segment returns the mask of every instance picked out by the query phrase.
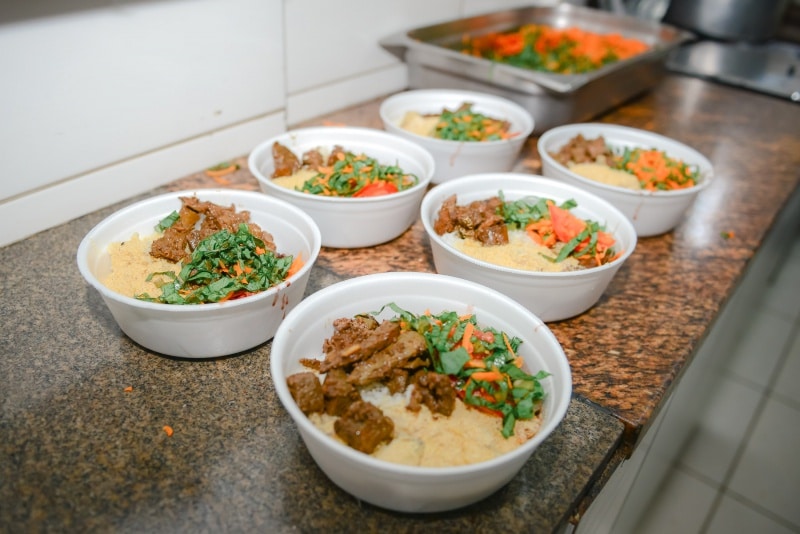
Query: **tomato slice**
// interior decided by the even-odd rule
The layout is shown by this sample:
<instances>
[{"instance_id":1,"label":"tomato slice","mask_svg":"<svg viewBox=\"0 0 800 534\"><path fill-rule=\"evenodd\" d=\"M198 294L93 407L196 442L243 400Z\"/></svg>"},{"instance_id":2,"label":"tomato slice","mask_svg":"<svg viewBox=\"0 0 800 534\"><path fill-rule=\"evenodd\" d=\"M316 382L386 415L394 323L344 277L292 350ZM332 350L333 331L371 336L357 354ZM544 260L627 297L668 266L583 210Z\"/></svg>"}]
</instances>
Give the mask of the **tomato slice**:
<instances>
[{"instance_id":1,"label":"tomato slice","mask_svg":"<svg viewBox=\"0 0 800 534\"><path fill-rule=\"evenodd\" d=\"M353 195L353 197L366 197L381 196L396 193L398 192L398 188L394 183L381 181L382 182L376 182L369 184Z\"/></svg>"}]
</instances>

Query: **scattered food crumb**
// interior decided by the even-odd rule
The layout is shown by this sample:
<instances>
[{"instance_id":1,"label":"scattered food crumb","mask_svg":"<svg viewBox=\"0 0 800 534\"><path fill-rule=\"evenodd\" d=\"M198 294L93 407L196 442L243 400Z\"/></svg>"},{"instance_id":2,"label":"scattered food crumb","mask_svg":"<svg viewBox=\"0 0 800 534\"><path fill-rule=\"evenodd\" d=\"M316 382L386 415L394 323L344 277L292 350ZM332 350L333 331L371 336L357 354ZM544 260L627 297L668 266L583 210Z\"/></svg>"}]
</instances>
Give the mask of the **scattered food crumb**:
<instances>
[{"instance_id":1,"label":"scattered food crumb","mask_svg":"<svg viewBox=\"0 0 800 534\"><path fill-rule=\"evenodd\" d=\"M124 388L125 393L126 392L131 392L133 391L133 387L132 386L128 386Z\"/></svg>"},{"instance_id":2,"label":"scattered food crumb","mask_svg":"<svg viewBox=\"0 0 800 534\"><path fill-rule=\"evenodd\" d=\"M168 425L166 425L162 427L167 436L170 437L172 436L174 432L172 427Z\"/></svg>"},{"instance_id":3,"label":"scattered food crumb","mask_svg":"<svg viewBox=\"0 0 800 534\"><path fill-rule=\"evenodd\" d=\"M235 163L226 161L217 165L210 167L205 170L205 174L219 182L220 178L226 175L234 172L239 169L239 165ZM224 182L228 182L226 179Z\"/></svg>"},{"instance_id":4,"label":"scattered food crumb","mask_svg":"<svg viewBox=\"0 0 800 534\"><path fill-rule=\"evenodd\" d=\"M725 239L731 239L735 237L735 233L732 231L725 231L721 232L721 237Z\"/></svg>"}]
</instances>

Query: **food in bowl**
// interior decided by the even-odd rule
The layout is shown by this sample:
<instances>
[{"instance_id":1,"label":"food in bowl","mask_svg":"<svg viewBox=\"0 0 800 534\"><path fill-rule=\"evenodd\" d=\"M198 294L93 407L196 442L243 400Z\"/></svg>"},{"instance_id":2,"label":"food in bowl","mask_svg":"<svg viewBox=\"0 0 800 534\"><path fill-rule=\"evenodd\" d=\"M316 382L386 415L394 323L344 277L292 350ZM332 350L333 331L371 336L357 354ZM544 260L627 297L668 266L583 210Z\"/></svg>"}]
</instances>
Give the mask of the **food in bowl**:
<instances>
[{"instance_id":1,"label":"food in bowl","mask_svg":"<svg viewBox=\"0 0 800 534\"><path fill-rule=\"evenodd\" d=\"M485 286L459 278L432 273L396 272L360 276L328 286L308 296L285 319L273 340L270 357L270 373L276 394L297 428L310 455L331 481L358 499L381 507L404 512L425 513L456 509L485 498L505 485L524 467L534 450L544 442L558 426L566 413L571 400L571 377L568 361L556 337L541 320L515 300ZM301 410L289 391L287 376L308 370L303 361L311 358L322 358L324 341L333 335L335 321L382 309L382 314L373 316L379 321L400 315L385 304L389 303L420 317L452 311L459 315L474 315L477 319L475 326L489 326L523 340L514 350L524 363L523 368L530 371L545 370L549 376L540 380L544 393L541 415L541 426L534 436L512 450L489 460L464 465L445 467L414 466L381 460L352 448L319 429ZM504 440L496 427L492 432Z\"/></svg>"},{"instance_id":2,"label":"food in bowl","mask_svg":"<svg viewBox=\"0 0 800 534\"><path fill-rule=\"evenodd\" d=\"M272 235L250 220L249 212L245 210L237 211L235 206L221 206L213 202L200 200L195 196L180 197L181 207L159 221L152 235L141 237L135 232L129 240L111 243L108 247L112 270L101 280L105 286L124 295L150 302L181 305L219 302L246 297L268 289L288 278L303 266L302 258L277 252Z\"/></svg>"},{"instance_id":3,"label":"food in bowl","mask_svg":"<svg viewBox=\"0 0 800 534\"><path fill-rule=\"evenodd\" d=\"M326 153L318 147L307 150L299 158L292 150L275 140L272 150L274 161L273 183L291 189L311 194L338 197L350 197L359 198L386 195L409 189L420 182L418 177L404 171L397 165L384 165L363 153L355 153L337 145Z\"/></svg>"},{"instance_id":4,"label":"food in bowl","mask_svg":"<svg viewBox=\"0 0 800 534\"><path fill-rule=\"evenodd\" d=\"M514 101L494 95L472 91L444 89L424 89L407 91L391 95L382 102L379 111L385 129L389 132L412 141L430 152L435 160L435 173L431 182L438 184L470 173L511 170L515 164L521 150L534 127L534 119L528 111ZM440 136L436 134L436 127L441 124ZM446 115L446 120L441 120L442 115ZM474 134L481 129L484 133ZM475 142L476 136L482 141Z\"/></svg>"},{"instance_id":5,"label":"food in bowl","mask_svg":"<svg viewBox=\"0 0 800 534\"><path fill-rule=\"evenodd\" d=\"M482 142L508 139L517 136L520 132L511 132L511 122L505 120L488 116L475 110L472 103L466 102L461 104L455 109L444 108L441 112L423 114L413 110L406 113L400 123L400 127L408 131L422 136L445 140L456 141Z\"/></svg>"},{"instance_id":6,"label":"food in bowl","mask_svg":"<svg viewBox=\"0 0 800 534\"><path fill-rule=\"evenodd\" d=\"M291 130L263 141L251 153L248 159L249 168L258 181L261 190L269 196L281 199L301 209L313 219L321 231L323 247L356 248L375 246L396 238L409 229L418 216L419 205L434 173L435 164L433 156L422 147L406 139L377 129L332 126ZM322 148L324 152L338 145L355 154L366 154L384 166L396 166L405 175L416 177L414 184L392 193L369 196L334 196L308 193L279 185L273 177L276 171L276 160L272 151L276 142L288 149L299 158L304 154Z\"/></svg>"},{"instance_id":7,"label":"food in bowl","mask_svg":"<svg viewBox=\"0 0 800 534\"><path fill-rule=\"evenodd\" d=\"M689 188L697 185L700 172L697 166L688 164L679 159L669 156L666 151L655 148L631 147L616 147L608 144L603 136L588 139L579 133L557 151L550 152L551 157L574 172L586 178L607 184L635 190L666 191Z\"/></svg>"},{"instance_id":8,"label":"food in bowl","mask_svg":"<svg viewBox=\"0 0 800 534\"><path fill-rule=\"evenodd\" d=\"M302 362L309 370L287 376L287 385L299 407L321 431L353 448L382 460L409 465L435 467L462 465L489 460L517 448L536 434L541 424L544 393L540 381L549 374L541 371L532 375L523 370L523 360L516 355L522 339L479 323L476 314L459 314L454 311L416 314L389 303L379 311L333 320L334 332L322 345L323 359L307 359ZM388 307L398 315L378 321L375 317Z\"/></svg>"},{"instance_id":9,"label":"food in bowl","mask_svg":"<svg viewBox=\"0 0 800 534\"><path fill-rule=\"evenodd\" d=\"M648 51L650 47L642 41L634 38L627 38L617 33L608 33L604 34L588 31L577 27L557 28L540 24L525 24L516 29L473 36L465 33L457 49L463 53L527 69L562 74L573 74L590 72L609 64L626 59Z\"/></svg>"},{"instance_id":10,"label":"food in bowl","mask_svg":"<svg viewBox=\"0 0 800 534\"><path fill-rule=\"evenodd\" d=\"M544 272L566 272L601 266L617 259L623 254L615 249L616 241L598 222L584 219L569 211L578 205L573 198L558 204L552 199L531 196L506 201L501 190L497 196L475 200L463 205L457 204L457 194L444 199L432 227L449 245L473 258L510 268Z\"/></svg>"},{"instance_id":11,"label":"food in bowl","mask_svg":"<svg viewBox=\"0 0 800 534\"><path fill-rule=\"evenodd\" d=\"M607 202L579 188L539 176L517 173L489 173L461 177L431 189L422 201L421 220L429 240L436 273L458 277L485 285L503 293L523 304L545 322L563 320L584 312L596 304L615 275L634 251L636 244L636 235L630 222L615 208ZM595 263L591 268L580 268L555 272L511 267L476 258L460 250L453 243L459 239L458 233L440 234L435 228L443 204L454 195L463 206L497 196L500 191L504 201L521 201L525 204L533 204L540 199L551 199L556 206L575 204L569 211L580 220L598 222L598 229L613 237L613 255L609 250L600 255L601 265L596 264L593 251L580 259ZM587 235L577 236L559 251L559 255L584 240ZM552 260L559 256L549 250L545 255ZM525 234L524 239L532 240Z\"/></svg>"},{"instance_id":12,"label":"food in bowl","mask_svg":"<svg viewBox=\"0 0 800 534\"><path fill-rule=\"evenodd\" d=\"M542 172L547 177L576 186L608 201L621 211L632 223L639 237L659 235L672 230L687 218L687 213L699 195L713 183L714 171L711 162L697 150L681 142L650 131L606 123L575 123L549 129L538 138L537 147L542 160ZM596 157L607 149L623 163L635 154L640 154L645 158L636 162L633 168L619 172L643 171L644 187L637 188L620 187L618 183L607 183L586 177L556 158L565 145L570 144L579 135L594 146L589 152L589 158ZM605 174L611 171L611 167L596 172ZM655 173L645 167L651 166L660 170ZM680 187L670 188L669 180ZM652 161L642 166L649 157ZM680 172L675 176L674 169Z\"/></svg>"},{"instance_id":13,"label":"food in bowl","mask_svg":"<svg viewBox=\"0 0 800 534\"><path fill-rule=\"evenodd\" d=\"M294 206L258 192L229 189L196 189L170 192L147 198L117 210L101 221L82 239L77 252L77 265L86 282L98 292L120 329L134 342L146 349L164 355L185 358L210 358L236 354L254 347L271 339L286 316L303 298L310 274L321 249L320 230L309 216ZM278 253L290 253L295 258L302 258L303 266L279 283L246 296L193 305L171 305L133 297L141 290L119 292L111 289L102 282L113 268L108 246L116 243L129 242L135 233L145 239L157 233L154 228L173 212L179 212L183 206L182 197L191 197L223 207L235 206L234 217L241 217L247 212L250 223L268 231ZM139 251L145 262L150 262L149 246ZM146 265L139 275L145 279L153 271ZM155 297L159 288L148 288Z\"/></svg>"}]
</instances>

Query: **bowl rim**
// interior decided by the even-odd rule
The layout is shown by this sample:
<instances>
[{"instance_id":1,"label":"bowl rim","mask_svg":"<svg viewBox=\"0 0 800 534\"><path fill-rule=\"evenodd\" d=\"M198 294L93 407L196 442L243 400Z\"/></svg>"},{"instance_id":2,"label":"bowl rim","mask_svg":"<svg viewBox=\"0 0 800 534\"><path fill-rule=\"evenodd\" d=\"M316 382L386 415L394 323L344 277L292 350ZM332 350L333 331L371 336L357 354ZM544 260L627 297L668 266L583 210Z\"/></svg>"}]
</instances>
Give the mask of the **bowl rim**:
<instances>
[{"instance_id":1,"label":"bowl rim","mask_svg":"<svg viewBox=\"0 0 800 534\"><path fill-rule=\"evenodd\" d=\"M543 162L553 165L579 183L594 187L602 191L614 192L625 196L637 198L663 198L689 196L697 194L708 187L715 178L713 166L708 158L691 146L661 134L642 129L622 125L592 122L585 123L575 123L557 126L548 130L541 135L537 142L537 149ZM607 184L589 179L574 172L554 159L546 149L546 145L556 136L568 132L573 132L572 136L582 133L582 129L593 128L632 135L640 135L653 140L652 146L661 150L656 144L673 144L690 153L700 163L695 163L700 169L705 171L702 175L702 180L694 186L682 189L662 191L634 190L628 188ZM637 143L644 148L646 143Z\"/></svg>"},{"instance_id":2,"label":"bowl rim","mask_svg":"<svg viewBox=\"0 0 800 534\"><path fill-rule=\"evenodd\" d=\"M446 476L461 476L488 470L521 456L529 456L561 423L568 409L572 395L572 378L571 367L561 344L546 324L535 314L513 299L497 291L477 283L455 277L433 273L415 272L386 272L358 276L326 287L306 297L288 315L278 328L272 342L270 357L270 373L276 393L300 432L310 432L326 445L349 460L394 476L413 476L427 478ZM470 286L475 290L502 300L509 310L526 316L535 327L530 332L543 333L557 348L556 361L563 380L569 384L568 388L552 407L552 416L547 425L543 423L536 435L516 448L489 460L457 466L434 467L399 464L372 457L335 440L316 427L297 405L288 390L280 356L284 343L284 332L292 327L292 318L297 317L306 309L316 305L317 301L324 300L334 286L338 289L379 282L390 284L402 280L415 281L420 279L440 281L444 283ZM517 333L524 341L526 333Z\"/></svg>"},{"instance_id":3,"label":"bowl rim","mask_svg":"<svg viewBox=\"0 0 800 534\"><path fill-rule=\"evenodd\" d=\"M337 204L343 202L358 204L378 204L391 202L417 194L420 189L426 189L433 178L435 171L435 161L432 155L424 148L402 137L386 131L374 128L347 126L316 126L303 128L293 129L271 137L257 144L250 153L248 157L248 166L250 171L261 185L284 196L295 199L303 199L309 202L318 202L322 204ZM428 169L427 176L421 177L417 176L418 182L410 188L392 194L368 197L337 197L320 195L301 192L274 184L271 179L263 174L256 164L256 159L265 152L270 150L273 143L299 135L313 136L318 135L322 138L331 138L330 146L336 143L336 132L361 136L373 138L377 137L378 142L383 141L390 141L401 146L404 153L411 159L420 159L423 167ZM345 150L351 150L345 146Z\"/></svg>"},{"instance_id":4,"label":"bowl rim","mask_svg":"<svg viewBox=\"0 0 800 534\"><path fill-rule=\"evenodd\" d=\"M512 100L496 95L475 91L452 89L413 89L391 95L382 101L379 107L379 115L386 129L387 125L402 130L403 134L428 143L433 147L451 147L457 144L473 147L494 147L516 143L527 139L533 132L535 125L535 120L528 110ZM388 116L387 108L407 100L412 103L415 97L428 95L441 96L443 100L451 100L448 96L461 97L452 100L462 100L472 98L472 103L479 105L487 102L500 104L514 111L517 120L523 124L518 135L509 139L477 142L448 140L425 136L401 128L392 122ZM415 110L413 106L404 106L406 112ZM504 120L511 120L511 117Z\"/></svg>"},{"instance_id":5,"label":"bowl rim","mask_svg":"<svg viewBox=\"0 0 800 534\"><path fill-rule=\"evenodd\" d=\"M101 293L103 297L131 307L143 310L183 314L210 313L217 310L248 306L273 296L310 272L319 255L321 248L321 233L313 219L300 209L282 200L254 191L220 188L211 189L189 189L170 192L146 198L123 207L99 221L82 239L77 249L77 262L79 270L85 280ZM265 202L273 206L279 205L301 219L308 227L311 233L310 245L311 251L310 257L306 258L300 270L278 284L256 294L229 301L194 305L173 305L144 301L117 292L104 285L94 274L88 264L88 256L95 236L106 225L118 219L123 219L147 205L169 200L178 200L179 197L196 195L200 198L210 193L212 197L216 195L226 195ZM252 210L251 206L236 206L241 209Z\"/></svg>"},{"instance_id":6,"label":"bowl rim","mask_svg":"<svg viewBox=\"0 0 800 534\"><path fill-rule=\"evenodd\" d=\"M592 193L571 185L538 175L531 175L519 173L482 173L459 177L440 185L428 192L421 203L420 216L424 228L430 240L434 241L445 250L462 260L472 264L485 271L500 272L529 279L549 278L558 279L564 278L571 279L590 277L608 270L616 270L633 254L638 242L638 237L632 223L622 212L608 201ZM433 221L426 216L427 208L433 207L434 199L452 193L457 194L456 186L475 183L498 184L494 191L502 189L499 185L499 180L507 180L524 187L529 184L538 187L556 186L581 196L589 197L618 218L620 224L629 235L631 246L622 252L621 256L612 262L597 267L565 272L547 272L518 269L500 265L474 258L460 251L448 243L433 230ZM486 186L487 195L491 195L489 185ZM541 194L538 190L532 194Z\"/></svg>"}]
</instances>

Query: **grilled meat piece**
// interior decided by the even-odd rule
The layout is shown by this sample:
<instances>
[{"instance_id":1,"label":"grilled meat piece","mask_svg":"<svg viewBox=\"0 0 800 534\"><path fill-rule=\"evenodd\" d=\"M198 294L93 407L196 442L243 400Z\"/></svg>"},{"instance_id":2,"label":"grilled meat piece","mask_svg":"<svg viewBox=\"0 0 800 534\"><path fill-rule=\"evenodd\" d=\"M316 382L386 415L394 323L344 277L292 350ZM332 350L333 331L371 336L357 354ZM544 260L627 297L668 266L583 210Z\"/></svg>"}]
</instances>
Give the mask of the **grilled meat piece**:
<instances>
[{"instance_id":1,"label":"grilled meat piece","mask_svg":"<svg viewBox=\"0 0 800 534\"><path fill-rule=\"evenodd\" d=\"M287 377L287 384L291 394L298 406L304 414L308 414L316 412L322 412L325 408L325 401L322 387L317 376L311 372L300 372Z\"/></svg>"},{"instance_id":2,"label":"grilled meat piece","mask_svg":"<svg viewBox=\"0 0 800 534\"><path fill-rule=\"evenodd\" d=\"M550 152L551 157L566 167L571 163L575 164L582 163L597 163L610 164L614 157L613 153L607 145L603 135L590 140L579 134L570 140L556 152Z\"/></svg>"},{"instance_id":3,"label":"grilled meat piece","mask_svg":"<svg viewBox=\"0 0 800 534\"><path fill-rule=\"evenodd\" d=\"M333 369L326 374L322 387L322 391L324 396L325 412L330 415L340 416L348 409L351 404L361 399L360 395L356 388L347 380L347 375L343 369Z\"/></svg>"},{"instance_id":4,"label":"grilled meat piece","mask_svg":"<svg viewBox=\"0 0 800 534\"><path fill-rule=\"evenodd\" d=\"M266 249L274 251L276 247L272 235L260 228L257 224L250 222L250 214L247 210L237 212L234 205L227 207L200 200L196 197L180 197L182 204L178 219L173 225L166 229L163 236L153 242L150 253L154 258L163 258L173 262L177 262L189 257L202 240L225 228L232 233L238 231L239 225L243 223L247 225L252 234L263 241Z\"/></svg>"},{"instance_id":5,"label":"grilled meat piece","mask_svg":"<svg viewBox=\"0 0 800 534\"><path fill-rule=\"evenodd\" d=\"M446 416L451 415L455 407L456 397L456 391L449 377L432 371L421 371L414 375L414 386L407 409L416 412L420 410L423 404L433 413L440 413Z\"/></svg>"},{"instance_id":6,"label":"grilled meat piece","mask_svg":"<svg viewBox=\"0 0 800 534\"><path fill-rule=\"evenodd\" d=\"M363 386L375 382L381 381L391 376L392 369L398 368L407 370L422 367L429 363L427 357L427 345L423 335L415 331L401 331L395 342L366 359L356 364L349 376L349 381L358 386Z\"/></svg>"},{"instance_id":7,"label":"grilled meat piece","mask_svg":"<svg viewBox=\"0 0 800 534\"><path fill-rule=\"evenodd\" d=\"M301 163L295 154L289 149L276 141L273 145L272 150L274 165L273 178L285 176L290 176L296 173L301 167Z\"/></svg>"},{"instance_id":8,"label":"grilled meat piece","mask_svg":"<svg viewBox=\"0 0 800 534\"><path fill-rule=\"evenodd\" d=\"M508 234L504 219L498 212L503 202L499 197L494 197L484 200L474 201L467 205L461 206L456 204L456 196L454 195L445 200L440 208L437 219L434 224L434 230L440 235L457 231L462 238L472 238L479 241L485 245L496 245L508 243Z\"/></svg>"},{"instance_id":9,"label":"grilled meat piece","mask_svg":"<svg viewBox=\"0 0 800 534\"><path fill-rule=\"evenodd\" d=\"M184 203L179 211L179 218L170 227L165 230L163 236L153 242L151 246L150 255L155 258L162 258L176 263L186 256L188 248L187 238L189 234L200 219L200 215L197 211L192 209Z\"/></svg>"},{"instance_id":10,"label":"grilled meat piece","mask_svg":"<svg viewBox=\"0 0 800 534\"><path fill-rule=\"evenodd\" d=\"M312 149L303 154L303 166L316 170L325 165L325 159L319 149Z\"/></svg>"},{"instance_id":11,"label":"grilled meat piece","mask_svg":"<svg viewBox=\"0 0 800 534\"><path fill-rule=\"evenodd\" d=\"M334 432L351 447L370 455L381 442L390 442L393 437L394 425L391 419L385 416L381 410L372 404L364 401L357 401L350 406L340 418L334 422Z\"/></svg>"},{"instance_id":12,"label":"grilled meat piece","mask_svg":"<svg viewBox=\"0 0 800 534\"><path fill-rule=\"evenodd\" d=\"M331 369L345 367L370 357L374 354L395 342L400 334L400 324L386 320L379 324L372 318L359 316L347 323L338 321L334 323L334 328L340 327L323 347L326 353L325 359L320 367L320 372L326 372ZM378 326L370 328L374 323Z\"/></svg>"}]
</instances>

